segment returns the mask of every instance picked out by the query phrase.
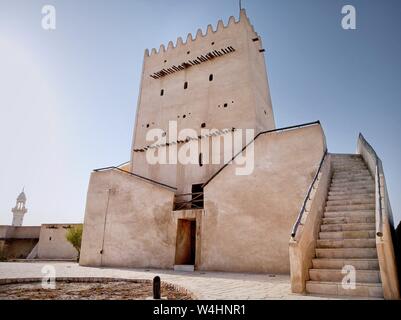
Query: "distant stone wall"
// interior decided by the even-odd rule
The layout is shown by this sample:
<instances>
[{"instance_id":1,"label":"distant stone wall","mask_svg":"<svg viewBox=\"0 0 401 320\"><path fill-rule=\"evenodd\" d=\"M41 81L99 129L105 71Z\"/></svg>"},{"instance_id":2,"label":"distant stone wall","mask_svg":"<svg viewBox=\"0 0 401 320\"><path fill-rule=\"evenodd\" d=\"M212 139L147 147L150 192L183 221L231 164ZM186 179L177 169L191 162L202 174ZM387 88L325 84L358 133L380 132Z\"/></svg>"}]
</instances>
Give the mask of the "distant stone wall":
<instances>
[{"instance_id":1,"label":"distant stone wall","mask_svg":"<svg viewBox=\"0 0 401 320\"><path fill-rule=\"evenodd\" d=\"M10 240L0 240L0 259L4 260L17 259L26 259L29 254L36 245L38 241L37 239L14 239Z\"/></svg>"},{"instance_id":2,"label":"distant stone wall","mask_svg":"<svg viewBox=\"0 0 401 320\"><path fill-rule=\"evenodd\" d=\"M58 259L63 260L76 259L78 254L77 250L67 241L66 236L68 230L73 227L78 225L76 224L45 224L41 226L39 242L38 251L38 259Z\"/></svg>"},{"instance_id":3,"label":"distant stone wall","mask_svg":"<svg viewBox=\"0 0 401 320\"><path fill-rule=\"evenodd\" d=\"M0 226L0 259L4 260L13 259L25 259L29 254L38 242L39 238L40 231L40 227L22 227L4 226Z\"/></svg>"},{"instance_id":4,"label":"distant stone wall","mask_svg":"<svg viewBox=\"0 0 401 320\"><path fill-rule=\"evenodd\" d=\"M11 226L0 226L0 239L39 239L40 230L40 226L23 226L19 227Z\"/></svg>"}]
</instances>

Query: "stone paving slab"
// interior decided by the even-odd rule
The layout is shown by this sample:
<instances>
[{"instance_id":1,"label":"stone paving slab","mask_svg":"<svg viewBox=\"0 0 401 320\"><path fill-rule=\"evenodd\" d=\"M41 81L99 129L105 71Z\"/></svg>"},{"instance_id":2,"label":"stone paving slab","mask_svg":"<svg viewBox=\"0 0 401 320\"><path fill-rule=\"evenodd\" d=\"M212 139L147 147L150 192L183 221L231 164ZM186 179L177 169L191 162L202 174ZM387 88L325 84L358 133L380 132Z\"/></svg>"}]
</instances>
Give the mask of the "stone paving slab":
<instances>
[{"instance_id":1,"label":"stone paving slab","mask_svg":"<svg viewBox=\"0 0 401 320\"><path fill-rule=\"evenodd\" d=\"M323 297L300 295L291 293L290 286L290 275L276 275L272 277L266 274L222 273L224 272L197 272L191 273L179 272L175 272L171 270L139 269L107 268L100 268L82 267L75 263L67 262L47 262L27 262L23 263L13 262L6 262L0 263L0 279L25 278L41 278L43 275L41 271L44 265L53 265L56 270L56 277L102 277L151 280L157 275L161 277L162 281L177 285L185 288L194 294L196 298L203 300L275 300L336 299L331 297Z\"/></svg>"}]
</instances>

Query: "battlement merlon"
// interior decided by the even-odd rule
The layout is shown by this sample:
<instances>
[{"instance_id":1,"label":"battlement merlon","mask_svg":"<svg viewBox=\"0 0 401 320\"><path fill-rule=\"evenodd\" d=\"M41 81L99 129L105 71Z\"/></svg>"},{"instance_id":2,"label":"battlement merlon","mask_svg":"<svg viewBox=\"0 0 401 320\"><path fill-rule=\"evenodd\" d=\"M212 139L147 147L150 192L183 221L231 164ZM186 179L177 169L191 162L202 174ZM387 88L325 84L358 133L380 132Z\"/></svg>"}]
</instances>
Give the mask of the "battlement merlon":
<instances>
[{"instance_id":1,"label":"battlement merlon","mask_svg":"<svg viewBox=\"0 0 401 320\"><path fill-rule=\"evenodd\" d=\"M190 47L190 45L196 42L201 39L207 39L227 29L229 29L234 25L242 24L246 24L246 25L254 35L255 38L259 38L260 43L261 41L259 36L255 30L248 17L245 9L241 9L240 16L237 22L234 16L230 17L226 26L223 21L219 20L215 31L210 23L206 30L206 34L203 34L202 29L198 29L198 30L194 38L191 33L189 33L185 42L183 41L182 37L178 37L175 46L172 40L168 43L167 48L162 44L158 50L154 47L150 52L148 48L145 50L144 59L157 59L164 58L165 54L173 53L175 49L179 49L185 47Z\"/></svg>"}]
</instances>

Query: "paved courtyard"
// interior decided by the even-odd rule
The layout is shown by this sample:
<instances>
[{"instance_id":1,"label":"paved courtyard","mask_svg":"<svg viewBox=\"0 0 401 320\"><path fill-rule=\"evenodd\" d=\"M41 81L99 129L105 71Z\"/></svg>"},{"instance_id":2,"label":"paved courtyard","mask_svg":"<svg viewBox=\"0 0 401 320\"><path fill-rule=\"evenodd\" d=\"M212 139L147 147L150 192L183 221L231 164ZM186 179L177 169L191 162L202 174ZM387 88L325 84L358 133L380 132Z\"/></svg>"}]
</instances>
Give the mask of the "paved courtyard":
<instances>
[{"instance_id":1,"label":"paved courtyard","mask_svg":"<svg viewBox=\"0 0 401 320\"><path fill-rule=\"evenodd\" d=\"M54 266L56 270L56 277L104 277L134 279L152 279L157 275L161 277L162 281L181 286L192 292L196 298L204 300L231 300L243 299L246 300L283 299L327 299L327 297L315 297L292 294L290 290L290 277L286 275L251 274L231 273L207 272L198 272L192 273L176 272L169 270L105 268L98 268L82 267L75 263L65 262L8 262L6 263L0 263L0 279L11 278L41 278L43 274L41 271L44 266L49 264Z\"/></svg>"}]
</instances>

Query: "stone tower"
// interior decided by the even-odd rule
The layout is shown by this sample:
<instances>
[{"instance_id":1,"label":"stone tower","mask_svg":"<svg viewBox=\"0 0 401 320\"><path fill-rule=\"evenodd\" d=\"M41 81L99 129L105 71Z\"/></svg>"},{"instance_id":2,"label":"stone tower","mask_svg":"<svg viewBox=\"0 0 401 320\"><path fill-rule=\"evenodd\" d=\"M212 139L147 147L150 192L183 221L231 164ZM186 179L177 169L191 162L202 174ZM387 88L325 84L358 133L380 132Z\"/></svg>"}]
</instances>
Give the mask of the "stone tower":
<instances>
[{"instance_id":1,"label":"stone tower","mask_svg":"<svg viewBox=\"0 0 401 320\"><path fill-rule=\"evenodd\" d=\"M24 215L26 214L27 210L25 207L26 200L26 196L23 190L18 197L16 201L16 206L12 209L13 217L12 226L22 226L23 222Z\"/></svg>"},{"instance_id":2,"label":"stone tower","mask_svg":"<svg viewBox=\"0 0 401 320\"><path fill-rule=\"evenodd\" d=\"M209 25L205 34L199 29L195 37L189 33L185 43L182 38L178 38L175 45L170 41L167 48L162 44L159 49L145 50L141 83L132 148L131 172L178 188L178 192L191 192L191 186L204 183L223 165L156 165L147 163L146 154L152 144L145 138L150 129L160 129L167 138L167 146L157 146L159 152L169 153L172 148L181 148L189 141L183 141L171 135L169 124L174 120L178 131L189 128L196 131L200 136L202 128L224 132L230 129L253 129L256 135L260 132L275 129L275 125L262 42L246 14L245 10L241 10L239 21L231 16L226 26L220 19L215 30ZM200 160L204 154L199 154Z\"/></svg>"}]
</instances>

